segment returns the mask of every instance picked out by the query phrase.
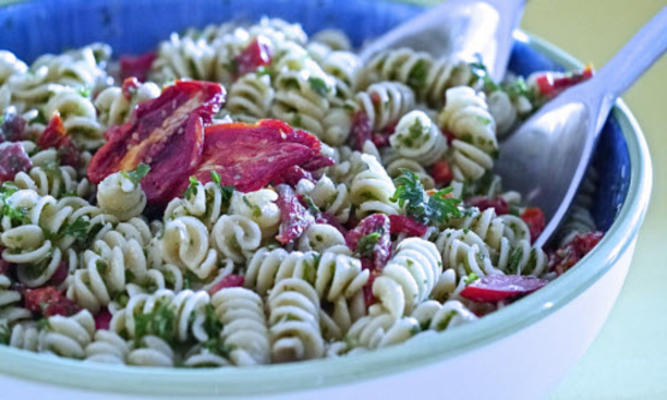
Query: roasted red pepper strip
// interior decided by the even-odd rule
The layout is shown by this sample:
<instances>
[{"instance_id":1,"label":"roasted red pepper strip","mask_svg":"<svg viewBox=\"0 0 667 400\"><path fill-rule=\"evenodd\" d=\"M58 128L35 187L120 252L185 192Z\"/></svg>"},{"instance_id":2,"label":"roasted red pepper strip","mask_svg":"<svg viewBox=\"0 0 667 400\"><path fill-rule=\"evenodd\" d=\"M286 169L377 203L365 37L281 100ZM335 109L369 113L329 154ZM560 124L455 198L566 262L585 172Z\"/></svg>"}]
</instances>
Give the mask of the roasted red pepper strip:
<instances>
[{"instance_id":1,"label":"roasted red pepper strip","mask_svg":"<svg viewBox=\"0 0 667 400\"><path fill-rule=\"evenodd\" d=\"M478 302L496 302L510 299L517 296L531 293L541 288L546 285L547 281L534 277L517 275L505 275L496 274L485 276L471 283L461 291L460 295L467 299Z\"/></svg>"},{"instance_id":2,"label":"roasted red pepper strip","mask_svg":"<svg viewBox=\"0 0 667 400\"><path fill-rule=\"evenodd\" d=\"M205 123L209 123L213 114L218 111L224 100L225 90L217 83L194 81L178 81L173 85L166 88L158 98L140 104L133 112L129 123L113 127L106 132L107 143L96 152L88 167L88 177L93 183L97 183L113 172L134 170L142 162L148 164L151 168L147 176L142 179L142 187L150 204L164 205L173 198L182 193L181 184L186 181L200 162L203 148L203 132Z\"/></svg>"},{"instance_id":3,"label":"roasted red pepper strip","mask_svg":"<svg viewBox=\"0 0 667 400\"><path fill-rule=\"evenodd\" d=\"M285 244L289 243L300 237L307 228L315 222L314 218L300 202L293 189L289 185L282 184L275 187L279 197L277 203L281 213L281 223L279 229L279 234L275 237L280 243Z\"/></svg>"},{"instance_id":4,"label":"roasted red pepper strip","mask_svg":"<svg viewBox=\"0 0 667 400\"><path fill-rule=\"evenodd\" d=\"M77 147L71 140L67 133L59 113L55 111L49 122L45 129L37 140L37 144L41 149L53 148L57 149L60 158L60 162L65 165L69 165L77 168L81 163L80 153Z\"/></svg>"},{"instance_id":5,"label":"roasted red pepper strip","mask_svg":"<svg viewBox=\"0 0 667 400\"><path fill-rule=\"evenodd\" d=\"M32 162L22 146L18 143L10 142L4 142L0 144L0 182L13 180L17 173L28 171L32 166Z\"/></svg>"},{"instance_id":6,"label":"roasted red pepper strip","mask_svg":"<svg viewBox=\"0 0 667 400\"><path fill-rule=\"evenodd\" d=\"M294 130L287 124L278 120L262 120L255 124L235 123L220 124L207 127L202 162L194 174L203 183L211 181L211 171L216 171L220 176L221 184L234 186L238 191L245 192L257 190L272 182L278 181L280 176L294 166L302 165L318 155L320 151L320 142L316 137L301 130ZM187 179L179 189L184 190L187 185Z\"/></svg>"},{"instance_id":7,"label":"roasted red pepper strip","mask_svg":"<svg viewBox=\"0 0 667 400\"><path fill-rule=\"evenodd\" d=\"M549 270L554 271L559 275L566 271L574 265L599 243L605 233L597 231L584 234L577 234L560 248L551 254L549 260Z\"/></svg>"},{"instance_id":8,"label":"roasted red pepper strip","mask_svg":"<svg viewBox=\"0 0 667 400\"><path fill-rule=\"evenodd\" d=\"M272 56L274 52L273 47L269 39L262 35L258 35L234 60L236 71L235 77L239 77L250 72L254 72L258 67L268 65L272 62Z\"/></svg>"},{"instance_id":9,"label":"roasted red pepper strip","mask_svg":"<svg viewBox=\"0 0 667 400\"><path fill-rule=\"evenodd\" d=\"M220 290L225 288L238 287L242 287L244 283L244 276L242 275L231 274L224 277L221 281L214 285L209 289L209 294L212 295Z\"/></svg>"},{"instance_id":10,"label":"roasted red pepper strip","mask_svg":"<svg viewBox=\"0 0 667 400\"><path fill-rule=\"evenodd\" d=\"M27 310L38 313L46 317L54 315L63 315L67 316L78 312L81 308L69 299L63 293L53 286L46 286L41 288L31 289L26 289L23 294L24 298L24 305Z\"/></svg>"},{"instance_id":11,"label":"roasted red pepper strip","mask_svg":"<svg viewBox=\"0 0 667 400\"><path fill-rule=\"evenodd\" d=\"M362 238L370 234L379 233L379 237L372 248L372 257L361 256L362 267L369 268L382 269L391 256L390 220L388 216L383 214L373 214L360 221L357 227L348 232L345 238L348 246L352 251L357 251L359 242Z\"/></svg>"},{"instance_id":12,"label":"roasted red pepper strip","mask_svg":"<svg viewBox=\"0 0 667 400\"><path fill-rule=\"evenodd\" d=\"M150 52L137 56L120 56L120 76L121 80L131 77L135 77L142 82L146 81L148 71L149 71L156 56L156 52Z\"/></svg>"},{"instance_id":13,"label":"roasted red pepper strip","mask_svg":"<svg viewBox=\"0 0 667 400\"><path fill-rule=\"evenodd\" d=\"M389 215L390 223L390 230L391 234L405 234L408 236L422 236L427 233L428 227L420 223L411 217L403 215Z\"/></svg>"},{"instance_id":14,"label":"roasted red pepper strip","mask_svg":"<svg viewBox=\"0 0 667 400\"><path fill-rule=\"evenodd\" d=\"M497 215L504 215L509 213L510 209L508 204L502 197L498 197L492 198L485 196L476 196L468 199L465 202L467 205L476 207L481 211L485 210L489 208L493 208Z\"/></svg>"}]
</instances>

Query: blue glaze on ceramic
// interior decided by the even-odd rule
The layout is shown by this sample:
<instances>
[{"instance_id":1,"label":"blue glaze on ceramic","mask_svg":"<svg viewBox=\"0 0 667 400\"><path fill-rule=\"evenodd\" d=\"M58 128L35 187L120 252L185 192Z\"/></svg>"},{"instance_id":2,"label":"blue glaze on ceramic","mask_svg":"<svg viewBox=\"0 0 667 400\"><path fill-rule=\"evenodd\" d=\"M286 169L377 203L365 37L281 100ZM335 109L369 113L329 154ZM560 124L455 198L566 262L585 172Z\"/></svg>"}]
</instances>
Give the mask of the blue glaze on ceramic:
<instances>
[{"instance_id":1,"label":"blue glaze on ceramic","mask_svg":"<svg viewBox=\"0 0 667 400\"><path fill-rule=\"evenodd\" d=\"M345 30L355 45L360 45L364 39L378 35L421 11L418 7L402 4L366 0L358 1L326 0L303 1L291 0L134 0L130 1L114 0L41 0L7 6L0 14L0 49L8 49L24 60L30 61L42 54L80 46L96 41L108 42L117 54L140 53L154 48L157 42L164 39L172 32L190 27L222 22L232 19L255 20L263 14L301 23L309 34L325 27L335 27ZM629 184L630 164L627 146L619 126L613 118L609 118L600 137L593 162L599 173L598 189L595 195L593 214L598 227L606 230L612 223L626 197ZM530 48L527 44L516 41L510 62L510 70L522 75L541 70L562 70L561 66ZM362 24L358 23L365 14L377 16Z\"/></svg>"}]
</instances>

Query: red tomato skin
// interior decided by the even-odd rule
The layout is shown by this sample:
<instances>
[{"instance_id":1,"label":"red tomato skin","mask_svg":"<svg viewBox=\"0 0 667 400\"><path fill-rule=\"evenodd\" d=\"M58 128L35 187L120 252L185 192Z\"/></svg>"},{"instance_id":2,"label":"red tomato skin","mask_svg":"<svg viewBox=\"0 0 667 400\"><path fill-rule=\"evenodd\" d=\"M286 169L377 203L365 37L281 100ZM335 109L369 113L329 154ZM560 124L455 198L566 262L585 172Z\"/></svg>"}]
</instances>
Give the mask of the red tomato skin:
<instances>
[{"instance_id":1,"label":"red tomato skin","mask_svg":"<svg viewBox=\"0 0 667 400\"><path fill-rule=\"evenodd\" d=\"M200 162L203 149L204 124L209 123L213 114L218 110L224 101L225 91L218 83L191 81L178 81L173 85L166 88L158 98L140 104L133 112L129 122L109 129L105 134L107 141L95 154L91 160L87 170L89 179L94 183L98 183L111 173L134 170L142 162L152 167L141 183L149 204L162 205L181 193L177 191L182 182L186 181Z\"/></svg>"},{"instance_id":2,"label":"red tomato skin","mask_svg":"<svg viewBox=\"0 0 667 400\"><path fill-rule=\"evenodd\" d=\"M544 229L546 224L545 221L545 217L541 209L537 207L527 207L522 213L520 217L528 226L530 233L531 239L531 243L537 239Z\"/></svg>"},{"instance_id":3,"label":"red tomato skin","mask_svg":"<svg viewBox=\"0 0 667 400\"><path fill-rule=\"evenodd\" d=\"M225 288L238 287L242 287L244 283L244 275L231 274L226 276L219 282L215 285L209 289L209 295L213 295L220 290Z\"/></svg>"},{"instance_id":4,"label":"red tomato skin","mask_svg":"<svg viewBox=\"0 0 667 400\"><path fill-rule=\"evenodd\" d=\"M149 71L156 56L156 52L150 52L136 56L130 56L126 55L120 57L120 76L121 80L125 80L126 78L135 77L142 82L146 81L148 72Z\"/></svg>"},{"instance_id":5,"label":"red tomato skin","mask_svg":"<svg viewBox=\"0 0 667 400\"><path fill-rule=\"evenodd\" d=\"M450 166L448 162L444 160L441 160L432 165L432 176L437 185L447 185L454 179L453 174Z\"/></svg>"}]
</instances>

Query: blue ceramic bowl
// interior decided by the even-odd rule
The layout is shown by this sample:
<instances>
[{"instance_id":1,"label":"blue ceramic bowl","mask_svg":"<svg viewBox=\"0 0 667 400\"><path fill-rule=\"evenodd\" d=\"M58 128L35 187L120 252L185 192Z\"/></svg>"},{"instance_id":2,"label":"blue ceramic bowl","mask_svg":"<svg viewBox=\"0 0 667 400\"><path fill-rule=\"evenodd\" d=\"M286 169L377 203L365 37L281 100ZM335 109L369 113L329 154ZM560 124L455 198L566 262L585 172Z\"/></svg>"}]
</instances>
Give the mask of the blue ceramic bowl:
<instances>
[{"instance_id":1,"label":"blue ceramic bowl","mask_svg":"<svg viewBox=\"0 0 667 400\"><path fill-rule=\"evenodd\" d=\"M620 100L608 120L598 143L593 162L600 174L592 211L598 227L608 231L601 243L582 262L545 288L475 323L418 341L353 357L239 369L235 368L190 370L110 366L45 356L0 346L0 382L7 391L28 398L46 393L66 398L82 389L94 390L100 398L118 398L123 392L130 399L145 395L234 396L260 395L299 398L314 394L328 399L348 395L376 397L383 393L391 396L441 393L450 397L483 398L488 395L502 393L501 398L535 398L555 383L586 349L604 321L619 291L629 264L637 232L648 204L651 180L650 163L644 137L629 111ZM148 51L174 31L234 19L255 20L264 14L302 23L308 34L326 27L342 28L357 46L366 38L374 37L420 12L418 7L389 2L326 0L308 1L286 0L156 0L68 1L46 0L19 3L0 8L0 48L10 50L27 62L42 54L102 41L111 44L116 55ZM518 31L509 69L524 76L536 70L559 70L581 67L580 63L555 47Z\"/></svg>"}]
</instances>

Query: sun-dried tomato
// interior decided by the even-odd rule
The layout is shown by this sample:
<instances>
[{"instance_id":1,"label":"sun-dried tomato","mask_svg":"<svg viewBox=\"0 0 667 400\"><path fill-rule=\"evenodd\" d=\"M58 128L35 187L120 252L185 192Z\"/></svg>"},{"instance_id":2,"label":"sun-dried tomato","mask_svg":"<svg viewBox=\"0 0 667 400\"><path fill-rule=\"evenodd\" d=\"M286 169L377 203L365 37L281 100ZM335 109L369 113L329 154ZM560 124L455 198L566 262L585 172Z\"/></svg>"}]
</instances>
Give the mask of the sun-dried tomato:
<instances>
[{"instance_id":1,"label":"sun-dried tomato","mask_svg":"<svg viewBox=\"0 0 667 400\"><path fill-rule=\"evenodd\" d=\"M350 132L349 139L352 146L355 150L361 151L365 142L372 139L373 134L370 120L367 114L363 110L359 110L354 115Z\"/></svg>"},{"instance_id":2,"label":"sun-dried tomato","mask_svg":"<svg viewBox=\"0 0 667 400\"><path fill-rule=\"evenodd\" d=\"M257 190L276 180L291 167L305 165L320 152L320 142L315 136L300 130L294 130L287 124L278 120L262 120L255 124L227 123L206 127L205 143L201 163L194 174L203 183L211 181L211 171L215 171L219 174L221 184L234 186L238 191L246 192ZM180 187L181 193L187 185L185 181Z\"/></svg>"},{"instance_id":3,"label":"sun-dried tomato","mask_svg":"<svg viewBox=\"0 0 667 400\"><path fill-rule=\"evenodd\" d=\"M543 211L538 207L527 207L523 212L520 217L528 226L530 233L531 239L531 243L537 239L544 229L546 224L545 221L545 217Z\"/></svg>"},{"instance_id":4,"label":"sun-dried tomato","mask_svg":"<svg viewBox=\"0 0 667 400\"><path fill-rule=\"evenodd\" d=\"M453 173L449 164L446 160L440 160L435 163L432 167L432 176L436 184L441 185L447 185L454 179Z\"/></svg>"},{"instance_id":5,"label":"sun-dried tomato","mask_svg":"<svg viewBox=\"0 0 667 400\"><path fill-rule=\"evenodd\" d=\"M427 233L428 227L415 220L414 218L404 215L389 215L390 223L390 230L391 234L405 234L408 236L422 236Z\"/></svg>"},{"instance_id":6,"label":"sun-dried tomato","mask_svg":"<svg viewBox=\"0 0 667 400\"><path fill-rule=\"evenodd\" d=\"M543 287L548 282L535 277L518 275L505 275L495 274L493 275L487 275L471 283L462 290L460 295L467 299L478 302L496 302L511 299L518 296L531 293Z\"/></svg>"},{"instance_id":7,"label":"sun-dried tomato","mask_svg":"<svg viewBox=\"0 0 667 400\"><path fill-rule=\"evenodd\" d=\"M67 316L78 312L81 308L66 296L54 286L46 286L41 288L31 289L26 289L23 294L24 298L24 304L25 308L32 312L40 314L46 317L54 315L63 315Z\"/></svg>"},{"instance_id":8,"label":"sun-dried tomato","mask_svg":"<svg viewBox=\"0 0 667 400\"><path fill-rule=\"evenodd\" d=\"M0 182L13 180L17 173L28 171L32 166L32 162L22 146L18 143L10 142L0 143Z\"/></svg>"},{"instance_id":9,"label":"sun-dried tomato","mask_svg":"<svg viewBox=\"0 0 667 400\"><path fill-rule=\"evenodd\" d=\"M506 201L501 197L496 197L492 198L487 196L476 196L466 199L465 203L470 206L476 207L481 211L485 210L489 208L493 208L497 215L504 215L509 213L510 208Z\"/></svg>"},{"instance_id":10,"label":"sun-dried tomato","mask_svg":"<svg viewBox=\"0 0 667 400\"><path fill-rule=\"evenodd\" d=\"M244 283L244 275L231 274L226 276L219 282L212 286L209 290L209 294L212 295L220 290L225 288L238 287L242 287Z\"/></svg>"},{"instance_id":11,"label":"sun-dried tomato","mask_svg":"<svg viewBox=\"0 0 667 400\"><path fill-rule=\"evenodd\" d=\"M123 80L123 83L121 87L121 92L124 98L129 101L131 100L132 94L136 92L140 85L139 81L136 77L132 76L127 78Z\"/></svg>"},{"instance_id":12,"label":"sun-dried tomato","mask_svg":"<svg viewBox=\"0 0 667 400\"><path fill-rule=\"evenodd\" d=\"M15 107L8 107L4 112L1 118L0 129L0 142L5 141L10 141L12 142L26 140L28 139L26 129L27 122L21 115L17 114Z\"/></svg>"},{"instance_id":13,"label":"sun-dried tomato","mask_svg":"<svg viewBox=\"0 0 667 400\"><path fill-rule=\"evenodd\" d=\"M554 271L559 275L566 271L574 265L597 245L602 238L604 234L601 230L584 234L576 234L566 243L561 247L550 254L549 261L549 270Z\"/></svg>"},{"instance_id":14,"label":"sun-dried tomato","mask_svg":"<svg viewBox=\"0 0 667 400\"><path fill-rule=\"evenodd\" d=\"M370 254L360 254L360 258L362 262L362 267L369 266L373 268L381 270L385 265L391 256L390 220L388 216L383 214L373 214L360 221L356 227L348 232L345 238L348 246L354 252L365 252L368 250ZM364 238L372 234L374 237L371 249L359 249L359 244Z\"/></svg>"},{"instance_id":15,"label":"sun-dried tomato","mask_svg":"<svg viewBox=\"0 0 667 400\"><path fill-rule=\"evenodd\" d=\"M149 71L156 56L156 52L149 52L144 54L136 56L130 56L126 55L120 57L120 76L121 80L131 77L135 77L142 82L146 81L148 71Z\"/></svg>"},{"instance_id":16,"label":"sun-dried tomato","mask_svg":"<svg viewBox=\"0 0 667 400\"><path fill-rule=\"evenodd\" d=\"M109 329L112 316L108 309L104 307L94 316L95 326L95 330L107 330Z\"/></svg>"},{"instance_id":17,"label":"sun-dried tomato","mask_svg":"<svg viewBox=\"0 0 667 400\"><path fill-rule=\"evenodd\" d=\"M307 228L315 222L313 215L309 213L307 209L301 204L293 189L289 185L282 184L275 187L278 194L277 204L280 210L281 216L281 223L279 228L279 232L276 238L280 243L285 244L289 243L300 237Z\"/></svg>"},{"instance_id":18,"label":"sun-dried tomato","mask_svg":"<svg viewBox=\"0 0 667 400\"><path fill-rule=\"evenodd\" d=\"M204 124L209 123L214 113L218 111L224 101L225 91L219 84L210 82L190 81L178 81L173 85L166 88L158 98L140 104L133 112L129 122L109 129L105 134L107 143L96 152L88 167L88 177L94 183L98 183L111 173L134 170L141 162L150 165L150 172L140 181L150 204L164 205L173 198L182 193L181 184L186 181L199 164L202 157Z\"/></svg>"},{"instance_id":19,"label":"sun-dried tomato","mask_svg":"<svg viewBox=\"0 0 667 400\"><path fill-rule=\"evenodd\" d=\"M247 73L253 72L261 66L265 66L271 63L273 54L274 52L273 47L269 39L262 35L258 35L239 55L234 58L235 76L239 77Z\"/></svg>"},{"instance_id":20,"label":"sun-dried tomato","mask_svg":"<svg viewBox=\"0 0 667 400\"><path fill-rule=\"evenodd\" d=\"M79 150L67 133L64 125L59 113L55 112L44 130L41 134L37 141L37 145L42 149L53 148L57 149L61 164L72 166L76 168L81 165L81 154Z\"/></svg>"},{"instance_id":21,"label":"sun-dried tomato","mask_svg":"<svg viewBox=\"0 0 667 400\"><path fill-rule=\"evenodd\" d=\"M381 275L381 270L376 269L372 269L370 272L369 278L367 282L362 289L364 298L365 304L367 308L373 304L377 301L372 291L373 282L377 277Z\"/></svg>"}]
</instances>

